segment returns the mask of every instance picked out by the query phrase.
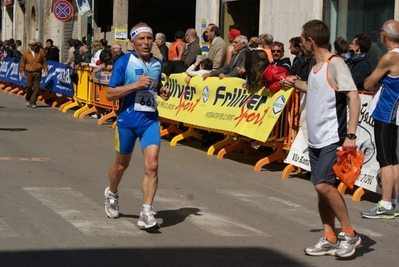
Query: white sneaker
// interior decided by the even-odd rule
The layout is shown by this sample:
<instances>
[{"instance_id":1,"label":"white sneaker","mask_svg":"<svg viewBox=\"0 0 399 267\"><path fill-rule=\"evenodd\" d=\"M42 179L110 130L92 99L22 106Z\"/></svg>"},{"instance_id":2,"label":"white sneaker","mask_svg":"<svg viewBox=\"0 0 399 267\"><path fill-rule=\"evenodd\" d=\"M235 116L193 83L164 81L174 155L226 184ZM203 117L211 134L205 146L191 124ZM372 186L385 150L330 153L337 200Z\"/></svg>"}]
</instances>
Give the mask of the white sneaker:
<instances>
[{"instance_id":1,"label":"white sneaker","mask_svg":"<svg viewBox=\"0 0 399 267\"><path fill-rule=\"evenodd\" d=\"M90 116L92 117L90 118L97 119L104 117L104 114L100 114L96 113Z\"/></svg>"},{"instance_id":2,"label":"white sneaker","mask_svg":"<svg viewBox=\"0 0 399 267\"><path fill-rule=\"evenodd\" d=\"M152 207L151 210L151 211L147 213L146 213L142 211L140 212L140 216L137 224L138 226L138 227L147 229L150 228L160 228L160 227L154 216L156 214L155 210L154 212Z\"/></svg>"},{"instance_id":3,"label":"white sneaker","mask_svg":"<svg viewBox=\"0 0 399 267\"><path fill-rule=\"evenodd\" d=\"M109 187L108 186L105 190L104 194L106 199L105 202L105 211L108 217L114 219L118 218L119 216L118 196L119 195L115 194L114 193L112 197L111 194Z\"/></svg>"}]
</instances>

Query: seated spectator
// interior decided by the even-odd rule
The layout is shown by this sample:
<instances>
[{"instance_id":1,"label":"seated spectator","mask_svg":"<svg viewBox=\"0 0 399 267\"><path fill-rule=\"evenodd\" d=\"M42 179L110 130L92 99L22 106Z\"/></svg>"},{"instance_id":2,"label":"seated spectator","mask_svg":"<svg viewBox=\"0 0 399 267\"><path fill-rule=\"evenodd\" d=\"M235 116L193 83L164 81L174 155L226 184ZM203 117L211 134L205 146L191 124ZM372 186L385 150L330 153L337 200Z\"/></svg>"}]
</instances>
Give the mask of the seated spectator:
<instances>
[{"instance_id":1,"label":"seated spectator","mask_svg":"<svg viewBox=\"0 0 399 267\"><path fill-rule=\"evenodd\" d=\"M246 80L243 87L249 90L254 92L258 90L264 86L265 82L262 74L266 68L270 63L267 55L265 51L260 49L255 49L251 50L247 50L245 56L245 60L243 69L243 73L245 73Z\"/></svg>"},{"instance_id":2,"label":"seated spectator","mask_svg":"<svg viewBox=\"0 0 399 267\"><path fill-rule=\"evenodd\" d=\"M237 68L242 67L244 66L245 58L245 52L248 48L248 41L247 37L242 35L238 35L233 41L232 45L233 43L235 53L233 57L231 62L228 65L216 70L214 70L210 73L206 74L202 74L204 79L210 76L216 76L222 79L226 77L238 77L242 78L237 69Z\"/></svg>"},{"instance_id":3,"label":"seated spectator","mask_svg":"<svg viewBox=\"0 0 399 267\"><path fill-rule=\"evenodd\" d=\"M168 48L166 45L166 38L165 34L161 33L157 33L155 36L155 42L159 49L162 55L162 61L167 61L168 59Z\"/></svg>"},{"instance_id":4,"label":"seated spectator","mask_svg":"<svg viewBox=\"0 0 399 267\"><path fill-rule=\"evenodd\" d=\"M76 67L81 66L88 66L91 62L92 55L91 54L88 50L87 46L82 45L79 49L79 54L81 58L79 62L78 62L75 60L76 63L75 64Z\"/></svg>"},{"instance_id":5,"label":"seated spectator","mask_svg":"<svg viewBox=\"0 0 399 267\"><path fill-rule=\"evenodd\" d=\"M163 60L163 56L158 46L154 44L153 46L152 44L151 53L155 58L156 58L162 61Z\"/></svg>"},{"instance_id":6,"label":"seated spectator","mask_svg":"<svg viewBox=\"0 0 399 267\"><path fill-rule=\"evenodd\" d=\"M21 52L22 55L23 49L21 40L17 40L15 41L16 47L16 49L20 52Z\"/></svg>"},{"instance_id":7,"label":"seated spectator","mask_svg":"<svg viewBox=\"0 0 399 267\"><path fill-rule=\"evenodd\" d=\"M197 58L196 62L189 67L186 71L187 76L188 75L185 80L186 83L189 83L191 79L191 77L197 76L201 76L206 73L210 73L212 71L213 63L210 59L206 58L204 60L203 56L199 55Z\"/></svg>"},{"instance_id":8,"label":"seated spectator","mask_svg":"<svg viewBox=\"0 0 399 267\"><path fill-rule=\"evenodd\" d=\"M89 66L93 67L100 66L101 64L100 59L100 55L102 50L102 46L100 41L98 40L94 40L91 44L91 49L93 54L90 64L89 62Z\"/></svg>"},{"instance_id":9,"label":"seated spectator","mask_svg":"<svg viewBox=\"0 0 399 267\"><path fill-rule=\"evenodd\" d=\"M273 58L273 64L277 66L281 66L285 68L286 68L290 75L294 74L293 73L293 71L291 67L291 62L289 58L284 56L284 44L280 42L276 41L275 40L272 44L272 48L271 50Z\"/></svg>"},{"instance_id":10,"label":"seated spectator","mask_svg":"<svg viewBox=\"0 0 399 267\"><path fill-rule=\"evenodd\" d=\"M254 92L265 86L271 91L269 92L275 92L282 88L281 84L281 80L287 78L289 75L288 71L283 67L274 65L269 62L266 52L262 50L251 50L246 52L245 67L249 71L246 71L246 81L244 87L253 92Z\"/></svg>"},{"instance_id":11,"label":"seated spectator","mask_svg":"<svg viewBox=\"0 0 399 267\"><path fill-rule=\"evenodd\" d=\"M8 57L9 58L13 58L13 54L11 50L10 52L10 42L9 40L5 40L3 46L3 50L4 52L2 57L1 60L3 60Z\"/></svg>"},{"instance_id":12,"label":"seated spectator","mask_svg":"<svg viewBox=\"0 0 399 267\"><path fill-rule=\"evenodd\" d=\"M80 49L83 45L83 44L80 40L76 39L72 41L74 42L73 43L74 49L75 49L73 53L74 55L74 60L71 64L70 66L72 69L76 69L77 66L82 62L83 62L81 52L80 54Z\"/></svg>"},{"instance_id":13,"label":"seated spectator","mask_svg":"<svg viewBox=\"0 0 399 267\"><path fill-rule=\"evenodd\" d=\"M367 53L370 49L371 45L371 40L367 35L361 34L356 34L351 44L349 45L350 51L352 54L351 58L346 62L351 72L354 81L358 90L364 90L363 82L371 73L371 65L367 57Z\"/></svg>"},{"instance_id":14,"label":"seated spectator","mask_svg":"<svg viewBox=\"0 0 399 267\"><path fill-rule=\"evenodd\" d=\"M47 39L46 42L46 46L44 50L45 50L45 57L47 61L51 60L52 61L59 62L59 51L58 47L54 46L53 44L53 40L51 39Z\"/></svg>"},{"instance_id":15,"label":"seated spectator","mask_svg":"<svg viewBox=\"0 0 399 267\"><path fill-rule=\"evenodd\" d=\"M12 59L13 57L14 62L18 62L22 57L22 53L18 50L16 49L16 45L17 44L13 43L11 44L10 45L10 52L11 50L13 54Z\"/></svg>"},{"instance_id":16,"label":"seated spectator","mask_svg":"<svg viewBox=\"0 0 399 267\"><path fill-rule=\"evenodd\" d=\"M335 54L343 58L346 63L352 57L352 53L350 52L349 51L349 44L347 40L342 37L337 37L334 43Z\"/></svg>"},{"instance_id":17,"label":"seated spectator","mask_svg":"<svg viewBox=\"0 0 399 267\"><path fill-rule=\"evenodd\" d=\"M74 52L75 50L74 45L74 41L73 39L69 39L67 42L68 48L68 57L66 62L63 63L66 64L71 64L73 63L75 58L74 57Z\"/></svg>"},{"instance_id":18,"label":"seated spectator","mask_svg":"<svg viewBox=\"0 0 399 267\"><path fill-rule=\"evenodd\" d=\"M213 63L213 70L215 70L219 69L223 67L226 60L226 57L227 47L225 42L221 36L221 31L218 26L215 25L211 23L206 27L207 36L211 44L207 57L211 59Z\"/></svg>"},{"instance_id":19,"label":"seated spectator","mask_svg":"<svg viewBox=\"0 0 399 267\"><path fill-rule=\"evenodd\" d=\"M210 43L208 39L207 33L205 30L202 35L203 42L201 46L201 54L205 57L207 57L209 51Z\"/></svg>"},{"instance_id":20,"label":"seated spectator","mask_svg":"<svg viewBox=\"0 0 399 267\"><path fill-rule=\"evenodd\" d=\"M180 73L186 71L188 67L194 63L195 63L197 55L201 55L201 49L199 45L198 37L195 29L191 28L186 31L186 33L184 39L187 44L187 48L186 48L181 56L181 60L176 60L170 63L164 68L164 72L166 75L170 75L172 73Z\"/></svg>"},{"instance_id":21,"label":"seated spectator","mask_svg":"<svg viewBox=\"0 0 399 267\"><path fill-rule=\"evenodd\" d=\"M230 24L228 39L230 43L231 44L227 46L226 60L225 65L227 65L230 63L234 53L234 48L232 44L233 40L239 35L241 35L241 32L239 26L235 24L231 25Z\"/></svg>"},{"instance_id":22,"label":"seated spectator","mask_svg":"<svg viewBox=\"0 0 399 267\"><path fill-rule=\"evenodd\" d=\"M122 50L122 46L121 44L117 42L112 45L111 46L112 62L113 65L116 61L118 59L125 54Z\"/></svg>"},{"instance_id":23,"label":"seated spectator","mask_svg":"<svg viewBox=\"0 0 399 267\"><path fill-rule=\"evenodd\" d=\"M305 56L303 52L303 50L300 44L301 42L301 38L299 37L294 37L289 40L290 46L289 48L291 53L292 54L296 56L293 61L292 65L293 75L299 76L301 80L306 81L308 80L308 78L310 70L310 66L311 58Z\"/></svg>"},{"instance_id":24,"label":"seated spectator","mask_svg":"<svg viewBox=\"0 0 399 267\"><path fill-rule=\"evenodd\" d=\"M177 60L181 60L181 57L183 53L186 48L186 45L183 40L184 36L185 35L183 31L179 30L175 32L175 42L174 42L169 45L168 52L168 60L173 61Z\"/></svg>"}]
</instances>

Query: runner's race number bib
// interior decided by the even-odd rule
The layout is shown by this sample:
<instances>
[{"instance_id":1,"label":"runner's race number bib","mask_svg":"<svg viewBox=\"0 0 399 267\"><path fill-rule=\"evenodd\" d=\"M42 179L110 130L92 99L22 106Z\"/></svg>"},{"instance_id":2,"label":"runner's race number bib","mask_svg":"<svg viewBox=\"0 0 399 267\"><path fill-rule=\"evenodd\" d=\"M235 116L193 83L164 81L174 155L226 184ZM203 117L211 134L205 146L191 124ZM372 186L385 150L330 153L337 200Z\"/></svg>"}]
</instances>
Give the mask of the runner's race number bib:
<instances>
[{"instance_id":1,"label":"runner's race number bib","mask_svg":"<svg viewBox=\"0 0 399 267\"><path fill-rule=\"evenodd\" d=\"M157 110L157 92L151 89L149 90L141 90L136 92L136 96L135 100L134 109L135 111L154 112Z\"/></svg>"}]
</instances>

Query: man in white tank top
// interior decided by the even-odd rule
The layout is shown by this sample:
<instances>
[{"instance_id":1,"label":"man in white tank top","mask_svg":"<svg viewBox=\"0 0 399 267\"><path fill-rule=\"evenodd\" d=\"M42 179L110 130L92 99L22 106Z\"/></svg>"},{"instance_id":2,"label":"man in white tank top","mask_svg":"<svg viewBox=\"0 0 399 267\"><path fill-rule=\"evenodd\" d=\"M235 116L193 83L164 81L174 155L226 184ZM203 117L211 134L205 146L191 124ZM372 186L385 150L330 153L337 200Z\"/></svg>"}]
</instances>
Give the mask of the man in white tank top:
<instances>
[{"instance_id":1,"label":"man in white tank top","mask_svg":"<svg viewBox=\"0 0 399 267\"><path fill-rule=\"evenodd\" d=\"M357 246L361 245L361 238L352 228L344 200L334 185L336 181L336 177L332 169L337 160L336 151L338 147L350 150L356 149L356 131L360 110L360 99L349 69L342 58L336 57L328 50L330 32L325 23L319 20L312 20L302 26L301 43L306 57L313 58L314 62L308 78L308 82L302 81L296 76L290 76L283 83L285 87L294 87L306 93L306 101L309 153L311 168L311 180L318 195L318 204L320 217L323 225L324 237L314 246L305 248L305 253L309 255L334 255L340 257L348 257L353 255ZM337 237L335 227L335 217L339 221L342 230ZM347 122L347 103L349 103L349 119Z\"/></svg>"}]
</instances>

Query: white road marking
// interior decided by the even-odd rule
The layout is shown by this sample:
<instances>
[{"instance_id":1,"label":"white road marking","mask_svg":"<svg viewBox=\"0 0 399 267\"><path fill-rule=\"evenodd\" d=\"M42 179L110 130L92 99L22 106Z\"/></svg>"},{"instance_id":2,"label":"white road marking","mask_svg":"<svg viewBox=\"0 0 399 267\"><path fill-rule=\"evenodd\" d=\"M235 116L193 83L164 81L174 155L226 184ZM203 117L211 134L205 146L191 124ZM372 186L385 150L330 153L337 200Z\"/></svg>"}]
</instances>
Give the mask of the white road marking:
<instances>
[{"instance_id":1,"label":"white road marking","mask_svg":"<svg viewBox=\"0 0 399 267\"><path fill-rule=\"evenodd\" d=\"M238 222L234 216L231 217L220 215L210 211L207 207L192 200L190 200L190 196L186 197L180 194L175 193L172 195L164 190L160 189L157 193L155 200L155 206L157 203L161 203L166 207L165 211L175 209L177 210L186 208L199 209L198 214L189 216L184 220L192 224L210 234L217 236L233 237L234 236L264 236L269 237L272 236L258 229L249 226L245 223ZM141 191L134 189L129 189L132 195L138 198L141 198Z\"/></svg>"},{"instance_id":2,"label":"white road marking","mask_svg":"<svg viewBox=\"0 0 399 267\"><path fill-rule=\"evenodd\" d=\"M20 237L20 235L16 232L1 218L0 219L0 239L7 238L13 238Z\"/></svg>"},{"instance_id":3,"label":"white road marking","mask_svg":"<svg viewBox=\"0 0 399 267\"><path fill-rule=\"evenodd\" d=\"M84 234L90 236L138 236L147 234L143 231L141 231L131 222L122 218L116 219L108 219L104 210L104 206L99 206L97 202L95 202L69 187L56 187L52 188L40 187L30 187L28 188L22 188L42 203L71 224Z\"/></svg>"},{"instance_id":4,"label":"white road marking","mask_svg":"<svg viewBox=\"0 0 399 267\"><path fill-rule=\"evenodd\" d=\"M317 210L312 211L300 205L278 197L268 196L257 191L250 191L246 192L233 190L221 189L217 192L227 195L236 199L239 199L259 208L267 213L271 212L281 216L296 223L299 223L310 228L319 229L321 226L320 218ZM382 234L366 228L359 227L354 225L354 229L360 233L363 234L374 237L378 237L383 236ZM339 223L336 225L339 226Z\"/></svg>"}]
</instances>

